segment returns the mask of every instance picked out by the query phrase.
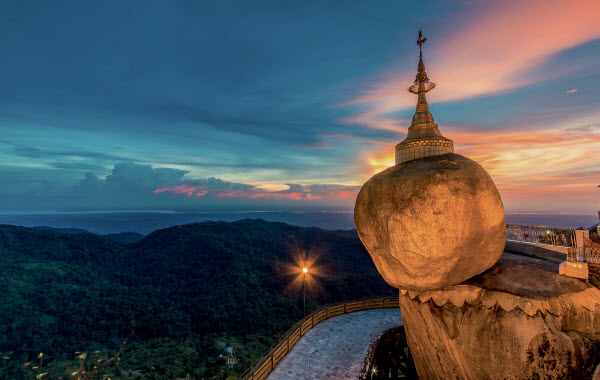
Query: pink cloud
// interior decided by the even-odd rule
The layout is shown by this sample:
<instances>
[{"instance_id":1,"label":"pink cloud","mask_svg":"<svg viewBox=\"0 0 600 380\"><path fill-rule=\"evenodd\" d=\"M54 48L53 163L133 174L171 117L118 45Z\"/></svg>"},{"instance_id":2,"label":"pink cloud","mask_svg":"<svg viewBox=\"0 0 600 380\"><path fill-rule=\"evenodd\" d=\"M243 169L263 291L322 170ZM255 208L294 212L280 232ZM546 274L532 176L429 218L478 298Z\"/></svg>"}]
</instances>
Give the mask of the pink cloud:
<instances>
[{"instance_id":1,"label":"pink cloud","mask_svg":"<svg viewBox=\"0 0 600 380\"><path fill-rule=\"evenodd\" d=\"M275 192L271 193L263 193L255 194L249 198L254 199L259 199L257 198L266 199L273 199L280 200L284 199L295 200L299 200L304 199L303 197L303 193L294 192L290 193L282 193Z\"/></svg>"},{"instance_id":2,"label":"pink cloud","mask_svg":"<svg viewBox=\"0 0 600 380\"><path fill-rule=\"evenodd\" d=\"M332 192L332 196L342 199L347 199L354 198L357 196L357 192L353 191L334 191L336 192Z\"/></svg>"},{"instance_id":3,"label":"pink cloud","mask_svg":"<svg viewBox=\"0 0 600 380\"><path fill-rule=\"evenodd\" d=\"M246 191L235 191L231 192L220 192L216 194L217 197L222 198L249 198L253 195L252 194Z\"/></svg>"},{"instance_id":4,"label":"pink cloud","mask_svg":"<svg viewBox=\"0 0 600 380\"><path fill-rule=\"evenodd\" d=\"M359 187L333 184L314 184L308 185L292 184L280 185L268 184L264 185L256 184L252 185L213 180L201 185L192 183L188 183L158 188L153 191L154 194L167 193L180 194L188 197L201 198L250 200L263 201L273 201L328 202L338 204L350 205L349 201L356 197ZM235 190L240 188L244 190Z\"/></svg>"},{"instance_id":5,"label":"pink cloud","mask_svg":"<svg viewBox=\"0 0 600 380\"><path fill-rule=\"evenodd\" d=\"M195 186L184 184L180 185L172 186L167 187L159 188L153 191L154 194L157 194L165 192L170 192L178 194L184 194L190 197L195 194L198 197L202 197L207 194L206 190L199 186Z\"/></svg>"},{"instance_id":6,"label":"pink cloud","mask_svg":"<svg viewBox=\"0 0 600 380\"><path fill-rule=\"evenodd\" d=\"M573 1L563 0L554 1L533 0L470 3L468 12L451 22L454 26L444 35L425 35L430 38L425 49L425 62L429 76L438 86L428 96L429 103L465 99L507 91L554 77L565 75L578 69L575 64L551 71L534 70L566 49L600 38L598 19L600 12L600 1L594 0ZM564 121L562 126L557 126L553 115L549 115L547 120L516 127L529 130L525 131L507 127L505 131L482 131L472 132L459 127L450 127L441 121L442 134L454 140L457 152L472 158L484 166L495 180L508 207L530 208L543 203L582 209L600 206L597 184L600 171L595 169L600 161L600 131L596 126L597 117L582 123L575 120ZM367 128L406 132L411 120L399 120L389 116L391 112L414 107L417 98L406 90L414 79L418 53L415 48L414 58L407 59L404 72L397 73L398 63L394 63L392 70L373 79L366 90L342 105L361 105L361 112L338 122L344 124L362 125ZM394 145L400 141L374 143L375 147L361 153L368 172L361 173L360 179L364 181L374 174L394 164ZM567 93L574 94L579 89L570 89ZM564 124L576 126L569 130Z\"/></svg>"},{"instance_id":7,"label":"pink cloud","mask_svg":"<svg viewBox=\"0 0 600 380\"><path fill-rule=\"evenodd\" d=\"M425 62L430 78L439 85L429 96L429 101L445 101L463 99L510 90L554 76L566 74L577 67L569 67L560 72L539 72L532 74L532 68L548 60L560 51L600 38L598 19L600 12L600 1L594 0L568 1L534 1L511 1L474 3L471 7L472 11L464 15L464 21L450 32L447 37L431 36L432 45L425 48ZM376 79L370 89L344 104L369 104L369 108L360 114L340 122L344 123L360 123L369 128L402 130L404 126L384 117L386 113L415 106L416 98L405 90L413 81L416 68L417 53L415 48L415 61L413 67L408 68L402 73L393 72Z\"/></svg>"},{"instance_id":8,"label":"pink cloud","mask_svg":"<svg viewBox=\"0 0 600 380\"><path fill-rule=\"evenodd\" d=\"M238 191L234 192L222 192L217 194L218 197L225 198L241 198L252 199L275 200L309 200L322 198L319 196L315 196L309 193L293 192L288 193L284 192L266 192L252 193L244 191Z\"/></svg>"}]
</instances>

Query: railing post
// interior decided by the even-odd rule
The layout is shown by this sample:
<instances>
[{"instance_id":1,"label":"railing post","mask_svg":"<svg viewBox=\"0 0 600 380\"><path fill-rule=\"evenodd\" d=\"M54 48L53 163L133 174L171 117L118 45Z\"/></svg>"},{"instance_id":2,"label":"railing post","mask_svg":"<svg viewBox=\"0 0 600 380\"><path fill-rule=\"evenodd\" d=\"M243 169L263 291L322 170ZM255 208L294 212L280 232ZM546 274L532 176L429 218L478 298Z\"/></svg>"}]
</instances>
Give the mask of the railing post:
<instances>
[{"instance_id":1,"label":"railing post","mask_svg":"<svg viewBox=\"0 0 600 380\"><path fill-rule=\"evenodd\" d=\"M579 248L583 248L585 245L585 238L589 239L589 231L584 229L577 229L579 230L575 230L576 242L576 247Z\"/></svg>"},{"instance_id":2,"label":"railing post","mask_svg":"<svg viewBox=\"0 0 600 380\"><path fill-rule=\"evenodd\" d=\"M589 231L585 229L579 229L575 230L576 241L576 245L577 249L582 251L583 261L587 261L588 259L585 244L585 240L590 238L589 237Z\"/></svg>"}]
</instances>

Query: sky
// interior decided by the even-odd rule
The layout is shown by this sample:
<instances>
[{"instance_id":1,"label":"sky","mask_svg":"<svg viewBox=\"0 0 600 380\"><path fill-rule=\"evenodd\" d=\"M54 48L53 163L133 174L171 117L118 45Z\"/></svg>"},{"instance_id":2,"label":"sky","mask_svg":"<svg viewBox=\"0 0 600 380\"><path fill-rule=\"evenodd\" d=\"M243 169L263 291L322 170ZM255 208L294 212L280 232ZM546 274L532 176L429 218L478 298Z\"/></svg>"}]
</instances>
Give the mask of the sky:
<instances>
[{"instance_id":1,"label":"sky","mask_svg":"<svg viewBox=\"0 0 600 380\"><path fill-rule=\"evenodd\" d=\"M600 1L448 1L430 2L300 1L106 1L98 2L2 1L0 14L0 213L132 210L211 211L278 210L352 210L358 190L372 175L394 164L394 146L405 138L417 99L406 90L413 82L418 60L417 33L421 28L428 40L423 49L428 76L438 86L427 95L431 111L442 133L455 142L455 151L479 162L494 179L508 212L596 213L600 202Z\"/></svg>"}]
</instances>

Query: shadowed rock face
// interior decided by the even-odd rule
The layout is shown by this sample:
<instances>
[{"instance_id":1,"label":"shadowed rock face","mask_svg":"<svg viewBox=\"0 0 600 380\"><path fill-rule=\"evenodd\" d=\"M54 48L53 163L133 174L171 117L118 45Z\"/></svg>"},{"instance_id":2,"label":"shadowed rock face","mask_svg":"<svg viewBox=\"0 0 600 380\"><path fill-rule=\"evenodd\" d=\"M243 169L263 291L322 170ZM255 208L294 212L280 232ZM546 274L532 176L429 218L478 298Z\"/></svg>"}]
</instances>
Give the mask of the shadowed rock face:
<instances>
[{"instance_id":1,"label":"shadowed rock face","mask_svg":"<svg viewBox=\"0 0 600 380\"><path fill-rule=\"evenodd\" d=\"M469 285L492 291L505 293L519 297L526 297L530 299L537 300L580 292L590 288L586 283L575 278L557 275L558 271L555 263L544 260L538 260L529 257L506 253L494 266L485 272L464 282L463 285Z\"/></svg>"},{"instance_id":2,"label":"shadowed rock face","mask_svg":"<svg viewBox=\"0 0 600 380\"><path fill-rule=\"evenodd\" d=\"M438 289L457 284L483 272L495 264L502 254L506 238L504 210L500 196L491 178L479 164L459 154L450 153L409 161L392 167L374 176L362 188L357 198L354 217L359 236L384 279L391 285L400 289Z\"/></svg>"},{"instance_id":3,"label":"shadowed rock face","mask_svg":"<svg viewBox=\"0 0 600 380\"><path fill-rule=\"evenodd\" d=\"M585 282L557 274L557 265L525 257L505 254L497 264L485 273L461 284L444 289L421 292L404 290L400 295L400 304L408 342L420 378L433 379L459 378L458 379L585 379L590 375L586 371L598 364L600 329L600 291Z\"/></svg>"}]
</instances>

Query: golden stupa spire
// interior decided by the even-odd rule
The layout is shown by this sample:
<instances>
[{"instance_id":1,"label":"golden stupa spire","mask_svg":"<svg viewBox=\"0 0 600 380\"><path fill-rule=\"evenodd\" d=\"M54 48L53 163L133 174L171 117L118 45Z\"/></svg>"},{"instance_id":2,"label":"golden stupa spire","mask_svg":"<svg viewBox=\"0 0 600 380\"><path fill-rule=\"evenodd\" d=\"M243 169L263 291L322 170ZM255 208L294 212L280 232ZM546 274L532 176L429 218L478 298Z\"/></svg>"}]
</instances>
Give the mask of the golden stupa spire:
<instances>
[{"instance_id":1,"label":"golden stupa spire","mask_svg":"<svg viewBox=\"0 0 600 380\"><path fill-rule=\"evenodd\" d=\"M452 140L445 138L440 132L429 109L425 93L430 91L435 87L434 83L429 81L423 61L422 50L422 46L427 39L422 36L422 32L420 30L417 42L420 50L417 72L414 83L408 90L418 96L416 108L406 139L396 146L396 165L408 161L429 156L450 153L454 152L453 144Z\"/></svg>"},{"instance_id":2,"label":"golden stupa spire","mask_svg":"<svg viewBox=\"0 0 600 380\"><path fill-rule=\"evenodd\" d=\"M429 110L425 94L430 91L435 87L434 83L429 81L423 61L422 50L422 46L427 39L422 36L422 32L420 30L417 42L420 50L418 68L414 83L409 89L410 92L418 94L418 100L415 114L411 126L423 123L434 123L434 119Z\"/></svg>"}]
</instances>

